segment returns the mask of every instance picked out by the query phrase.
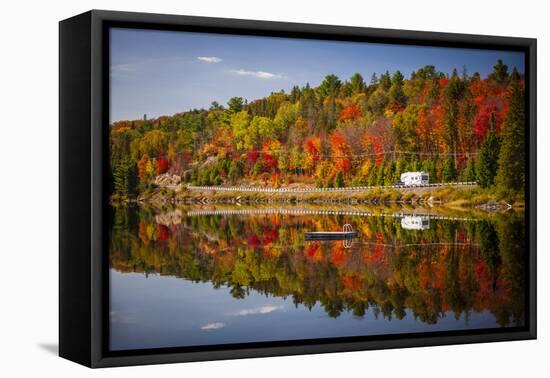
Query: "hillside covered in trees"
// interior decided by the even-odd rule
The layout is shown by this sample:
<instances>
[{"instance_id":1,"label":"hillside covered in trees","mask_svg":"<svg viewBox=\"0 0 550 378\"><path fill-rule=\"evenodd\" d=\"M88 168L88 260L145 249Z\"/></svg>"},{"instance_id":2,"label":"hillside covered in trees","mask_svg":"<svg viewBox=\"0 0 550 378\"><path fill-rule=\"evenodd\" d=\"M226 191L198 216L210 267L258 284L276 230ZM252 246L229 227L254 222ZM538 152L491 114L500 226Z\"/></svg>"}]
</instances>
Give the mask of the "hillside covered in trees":
<instances>
[{"instance_id":1,"label":"hillside covered in trees","mask_svg":"<svg viewBox=\"0 0 550 378\"><path fill-rule=\"evenodd\" d=\"M290 92L275 92L266 97L248 102L240 97L232 97L225 106L213 101L209 109L197 109L153 119L128 120L118 121L110 125L110 157L113 195L123 198L132 198L152 189L155 176L169 172L182 177L183 182L198 185L249 185L278 187L292 184L308 186L333 187L393 184L402 172L422 170L430 172L430 182L474 181L503 197L523 198L525 183L525 143L524 80L517 71L498 61L492 73L485 77L455 70L449 75L440 72L433 66L420 67L407 78L399 71L374 75L367 81L358 72L346 81L330 73L318 87L294 86Z\"/></svg>"}]
</instances>

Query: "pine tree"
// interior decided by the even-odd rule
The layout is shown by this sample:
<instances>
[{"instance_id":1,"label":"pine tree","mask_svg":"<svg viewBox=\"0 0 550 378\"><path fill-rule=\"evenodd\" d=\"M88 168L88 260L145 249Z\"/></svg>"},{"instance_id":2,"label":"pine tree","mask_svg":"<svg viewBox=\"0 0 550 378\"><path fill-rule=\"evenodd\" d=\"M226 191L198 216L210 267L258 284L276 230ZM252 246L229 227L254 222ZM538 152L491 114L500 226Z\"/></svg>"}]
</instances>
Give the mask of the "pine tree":
<instances>
[{"instance_id":1,"label":"pine tree","mask_svg":"<svg viewBox=\"0 0 550 378\"><path fill-rule=\"evenodd\" d=\"M428 172L429 176L429 179L430 183L438 182L437 181L435 163L432 159L427 159L423 161L422 162L421 168L423 172Z\"/></svg>"},{"instance_id":2,"label":"pine tree","mask_svg":"<svg viewBox=\"0 0 550 378\"><path fill-rule=\"evenodd\" d=\"M254 165L252 169L252 173L257 176L263 172L263 159L260 157Z\"/></svg>"},{"instance_id":3,"label":"pine tree","mask_svg":"<svg viewBox=\"0 0 550 378\"><path fill-rule=\"evenodd\" d=\"M395 164L393 161L388 161L384 169L384 185L385 185L389 186L394 184Z\"/></svg>"},{"instance_id":4,"label":"pine tree","mask_svg":"<svg viewBox=\"0 0 550 378\"><path fill-rule=\"evenodd\" d=\"M113 183L115 192L121 195L127 195L128 191L128 185L127 180L126 169L125 165L122 161L121 163L114 167L112 174L113 178Z\"/></svg>"},{"instance_id":5,"label":"pine tree","mask_svg":"<svg viewBox=\"0 0 550 378\"><path fill-rule=\"evenodd\" d=\"M378 84L379 86L382 90L387 91L390 89L391 85L391 77L388 71L385 72L385 73L381 75Z\"/></svg>"},{"instance_id":6,"label":"pine tree","mask_svg":"<svg viewBox=\"0 0 550 378\"><path fill-rule=\"evenodd\" d=\"M233 97L228 100L227 107L227 111L229 115L231 115L239 112L243 110L244 105L244 101L242 97Z\"/></svg>"},{"instance_id":7,"label":"pine tree","mask_svg":"<svg viewBox=\"0 0 550 378\"><path fill-rule=\"evenodd\" d=\"M409 171L415 172L419 170L420 166L420 164L418 159L415 155L410 162L409 165Z\"/></svg>"},{"instance_id":8,"label":"pine tree","mask_svg":"<svg viewBox=\"0 0 550 378\"><path fill-rule=\"evenodd\" d=\"M138 177L137 172L137 168L136 164L132 164L129 159L123 159L116 165L114 167L112 171L113 184L115 192L121 195L128 196L134 196L137 192Z\"/></svg>"},{"instance_id":9,"label":"pine tree","mask_svg":"<svg viewBox=\"0 0 550 378\"><path fill-rule=\"evenodd\" d=\"M334 185L337 189L338 188L344 187L344 180L343 176L342 171L338 171L335 177L334 181Z\"/></svg>"},{"instance_id":10,"label":"pine tree","mask_svg":"<svg viewBox=\"0 0 550 378\"><path fill-rule=\"evenodd\" d=\"M317 89L318 93L323 97L332 96L336 95L342 83L338 77L334 73L326 76L321 84Z\"/></svg>"},{"instance_id":11,"label":"pine tree","mask_svg":"<svg viewBox=\"0 0 550 378\"><path fill-rule=\"evenodd\" d=\"M443 181L446 182L451 182L455 180L457 174L456 169L454 164L454 160L452 157L448 157L445 161L443 167Z\"/></svg>"},{"instance_id":12,"label":"pine tree","mask_svg":"<svg viewBox=\"0 0 550 378\"><path fill-rule=\"evenodd\" d=\"M525 125L524 92L520 80L519 74L515 68L511 76L509 94L509 110L504 119L501 137L501 146L498 164L499 165L495 182L499 189L503 191L510 190L517 192L524 192L525 184Z\"/></svg>"},{"instance_id":13,"label":"pine tree","mask_svg":"<svg viewBox=\"0 0 550 378\"><path fill-rule=\"evenodd\" d=\"M489 76L499 84L505 84L507 79L508 79L508 66L500 59L499 59L494 67L494 72Z\"/></svg>"},{"instance_id":14,"label":"pine tree","mask_svg":"<svg viewBox=\"0 0 550 378\"><path fill-rule=\"evenodd\" d=\"M375 186L377 185L378 169L377 171L376 167L373 167L370 172L368 179L368 185L371 186Z\"/></svg>"},{"instance_id":15,"label":"pine tree","mask_svg":"<svg viewBox=\"0 0 550 378\"><path fill-rule=\"evenodd\" d=\"M446 141L452 153L456 154L458 147L458 133L459 111L459 103L463 96L464 88L463 84L458 76L456 69L454 69L451 77L443 92L442 101L444 110L443 119Z\"/></svg>"},{"instance_id":16,"label":"pine tree","mask_svg":"<svg viewBox=\"0 0 550 378\"><path fill-rule=\"evenodd\" d=\"M406 161L401 158L400 157L397 161L395 171L396 181L399 179L401 174L405 172L406 172Z\"/></svg>"},{"instance_id":17,"label":"pine tree","mask_svg":"<svg viewBox=\"0 0 550 378\"><path fill-rule=\"evenodd\" d=\"M470 157L467 161L466 166L463 173L463 177L462 181L470 182L475 181L477 180L475 165L474 160Z\"/></svg>"},{"instance_id":18,"label":"pine tree","mask_svg":"<svg viewBox=\"0 0 550 378\"><path fill-rule=\"evenodd\" d=\"M298 101L300 97L300 93L301 94L299 86L295 85L292 89L290 94L290 98L289 98L291 103L294 103Z\"/></svg>"},{"instance_id":19,"label":"pine tree","mask_svg":"<svg viewBox=\"0 0 550 378\"><path fill-rule=\"evenodd\" d=\"M378 83L378 79L376 73L373 73L371 76L370 82L369 85L372 86L376 86Z\"/></svg>"},{"instance_id":20,"label":"pine tree","mask_svg":"<svg viewBox=\"0 0 550 378\"><path fill-rule=\"evenodd\" d=\"M406 104L407 98L404 92L403 87L404 81L403 83L404 77L398 69L392 77L391 82L391 86L388 93L388 97L390 102L390 106L391 106L393 110L398 110L404 108Z\"/></svg>"},{"instance_id":21,"label":"pine tree","mask_svg":"<svg viewBox=\"0 0 550 378\"><path fill-rule=\"evenodd\" d=\"M356 94L364 91L366 86L363 78L360 73L356 73L351 77L350 82L350 87L354 95L355 94Z\"/></svg>"},{"instance_id":22,"label":"pine tree","mask_svg":"<svg viewBox=\"0 0 550 378\"><path fill-rule=\"evenodd\" d=\"M497 172L500 149L500 142L496 134L494 123L494 113L491 113L490 122L490 130L487 136L482 143L479 152L478 158L476 164L476 179L479 185L485 188L493 185L495 176Z\"/></svg>"},{"instance_id":23,"label":"pine tree","mask_svg":"<svg viewBox=\"0 0 550 378\"><path fill-rule=\"evenodd\" d=\"M385 167L386 163L385 160L381 162L377 169L377 178L376 185L378 186L382 186L384 185L385 177L384 175L385 171Z\"/></svg>"}]
</instances>

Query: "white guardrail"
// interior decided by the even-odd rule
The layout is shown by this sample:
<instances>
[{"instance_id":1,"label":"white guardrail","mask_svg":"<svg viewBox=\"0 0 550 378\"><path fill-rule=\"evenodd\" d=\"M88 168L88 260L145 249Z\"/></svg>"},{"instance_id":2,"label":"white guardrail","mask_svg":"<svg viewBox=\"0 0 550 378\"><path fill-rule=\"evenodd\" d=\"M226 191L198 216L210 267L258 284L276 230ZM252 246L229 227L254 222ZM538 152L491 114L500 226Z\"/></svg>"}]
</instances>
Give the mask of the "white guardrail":
<instances>
[{"instance_id":1,"label":"white guardrail","mask_svg":"<svg viewBox=\"0 0 550 378\"><path fill-rule=\"evenodd\" d=\"M230 192L247 192L270 193L313 193L336 192L354 192L378 189L413 189L435 187L464 186L472 186L478 184L474 181L472 182L461 182L441 183L413 186L396 185L388 186L364 186L354 187L332 188L270 188L248 187L232 187L210 186L198 186L188 185L187 189L195 191L207 191Z\"/></svg>"}]
</instances>

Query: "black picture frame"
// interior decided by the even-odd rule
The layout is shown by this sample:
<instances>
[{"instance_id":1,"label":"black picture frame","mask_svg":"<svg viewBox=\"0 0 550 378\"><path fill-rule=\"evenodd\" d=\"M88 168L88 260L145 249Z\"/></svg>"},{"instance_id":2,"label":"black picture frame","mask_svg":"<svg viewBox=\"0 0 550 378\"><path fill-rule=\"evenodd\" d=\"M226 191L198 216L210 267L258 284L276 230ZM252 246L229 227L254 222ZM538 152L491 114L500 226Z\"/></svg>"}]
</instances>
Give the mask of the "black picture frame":
<instances>
[{"instance_id":1,"label":"black picture frame","mask_svg":"<svg viewBox=\"0 0 550 378\"><path fill-rule=\"evenodd\" d=\"M59 356L90 367L101 367L257 357L455 344L535 339L537 334L536 299L536 80L537 67L536 39L396 30L199 17L94 10L59 22L59 170L59 216ZM108 28L115 26L148 29L194 31L229 34L349 41L359 41L483 49L502 49L526 52L526 113L528 125L526 132L527 161L526 216L528 259L527 272L526 327L502 330L456 331L394 335L272 342L230 345L110 352L106 348L108 325L108 272L106 228L108 210L107 185L104 175L108 163L105 157L107 150L109 97Z\"/></svg>"}]
</instances>

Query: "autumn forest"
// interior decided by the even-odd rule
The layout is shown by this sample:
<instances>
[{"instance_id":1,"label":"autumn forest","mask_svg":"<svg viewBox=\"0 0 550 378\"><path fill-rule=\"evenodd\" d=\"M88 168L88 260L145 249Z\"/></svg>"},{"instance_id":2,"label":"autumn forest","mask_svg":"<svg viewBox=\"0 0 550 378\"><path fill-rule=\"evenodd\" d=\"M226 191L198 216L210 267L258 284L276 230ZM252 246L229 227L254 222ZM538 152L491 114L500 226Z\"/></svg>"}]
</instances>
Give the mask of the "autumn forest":
<instances>
[{"instance_id":1,"label":"autumn forest","mask_svg":"<svg viewBox=\"0 0 550 378\"><path fill-rule=\"evenodd\" d=\"M115 198L134 198L143 193L154 190L154 177L167 173L179 175L184 183L195 185L242 185L280 188L290 185L318 187L337 187L391 185L406 171L425 171L430 173L430 182L472 181L503 198L522 199L525 185L525 144L524 79L519 73L499 60L487 77L455 70L450 74L441 73L433 66L420 67L407 78L399 71L374 74L368 81L358 72L346 80L329 73L318 86L294 86L290 92L278 91L259 99L247 101L240 97L232 97L225 106L214 101L208 109L196 109L168 116L113 122L110 128L112 191Z\"/></svg>"}]
</instances>

